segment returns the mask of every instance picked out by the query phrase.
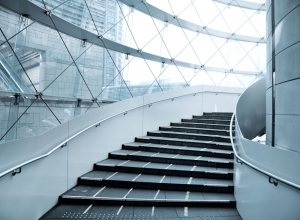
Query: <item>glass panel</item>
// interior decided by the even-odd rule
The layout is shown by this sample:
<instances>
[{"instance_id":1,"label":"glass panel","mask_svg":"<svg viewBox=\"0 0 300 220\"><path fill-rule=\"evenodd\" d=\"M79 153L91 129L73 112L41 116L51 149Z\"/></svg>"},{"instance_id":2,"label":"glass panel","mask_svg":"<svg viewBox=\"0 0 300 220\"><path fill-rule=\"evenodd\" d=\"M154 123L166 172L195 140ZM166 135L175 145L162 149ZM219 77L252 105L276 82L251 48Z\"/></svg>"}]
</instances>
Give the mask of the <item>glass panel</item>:
<instances>
[{"instance_id":1,"label":"glass panel","mask_svg":"<svg viewBox=\"0 0 300 220\"><path fill-rule=\"evenodd\" d=\"M138 47L140 49L144 47L149 41L157 35L158 31L162 30L164 28L164 24L162 22L158 22L154 23L154 22L151 18L151 17L137 10L135 10L134 15L133 22L130 26L131 31ZM156 45L157 50L158 52L158 47L161 45Z\"/></svg>"},{"instance_id":2,"label":"glass panel","mask_svg":"<svg viewBox=\"0 0 300 220\"><path fill-rule=\"evenodd\" d=\"M171 13L177 16L180 16L181 13L187 9L187 8L192 7L192 1L184 1L172 0L168 0L169 3L172 11L174 13Z\"/></svg>"},{"instance_id":3,"label":"glass panel","mask_svg":"<svg viewBox=\"0 0 300 220\"><path fill-rule=\"evenodd\" d=\"M217 85L218 85L224 80L227 75L227 73L220 72L216 72L210 71L208 72L211 78L216 84Z\"/></svg>"},{"instance_id":4,"label":"glass panel","mask_svg":"<svg viewBox=\"0 0 300 220\"><path fill-rule=\"evenodd\" d=\"M213 37L210 36L206 34L199 34L195 40L191 43L197 54L197 55L202 63L205 64L218 50L217 45L222 43L223 44L227 41L224 39Z\"/></svg>"},{"instance_id":5,"label":"glass panel","mask_svg":"<svg viewBox=\"0 0 300 220\"><path fill-rule=\"evenodd\" d=\"M18 35L18 37L13 37L14 35L21 31L25 28L29 26L36 21L34 20L29 19L25 17L15 13L7 9L0 6L0 27L7 39L12 43L18 42L23 40L24 42L24 34L23 35ZM0 39L0 43L2 44L5 39L1 34ZM46 16L47 15L42 15L37 21ZM23 33L27 32L23 31ZM14 39L9 39L12 38Z\"/></svg>"},{"instance_id":6,"label":"glass panel","mask_svg":"<svg viewBox=\"0 0 300 220\"><path fill-rule=\"evenodd\" d=\"M36 66L28 69L29 64L28 61L27 56L30 56L30 61L34 64L39 62L39 53L31 53L27 50L23 50L23 45L10 44L6 42L1 46L0 59L0 68L2 77L9 89L8 90L19 92L30 93L35 93L35 88L32 84L35 79L31 80L31 83L29 78L31 74L35 76ZM22 65L20 65L19 60L21 61Z\"/></svg>"},{"instance_id":7,"label":"glass panel","mask_svg":"<svg viewBox=\"0 0 300 220\"><path fill-rule=\"evenodd\" d=\"M50 108L56 106L56 109L51 110L57 115L55 117L49 109L41 99L29 99L20 97L18 102L15 102L15 98L1 98L0 104L1 108L4 113L1 117L1 121L2 127L1 132L2 134L0 142L6 142L29 137L41 134L55 127L60 124L56 118L57 117L61 122L68 120L73 116L68 106L58 105L56 101L46 101Z\"/></svg>"},{"instance_id":8,"label":"glass panel","mask_svg":"<svg viewBox=\"0 0 300 220\"><path fill-rule=\"evenodd\" d=\"M164 24L164 27L160 30L159 34L158 32L156 32L156 36L149 41L142 49L142 51L158 55L166 58L171 59L171 57L166 46L167 35L168 33L167 24ZM159 23L161 22L155 19L154 18L155 23Z\"/></svg>"},{"instance_id":9,"label":"glass panel","mask_svg":"<svg viewBox=\"0 0 300 220\"><path fill-rule=\"evenodd\" d=\"M201 70L197 72L197 75L196 73L190 82L191 87L192 86L199 85L215 85L215 83L210 76L207 71L203 70Z\"/></svg>"},{"instance_id":10,"label":"glass panel","mask_svg":"<svg viewBox=\"0 0 300 220\"><path fill-rule=\"evenodd\" d=\"M45 1L39 0L28 0L31 2L41 7L42 8L49 10L53 10L53 8L56 8L61 6L59 5L65 4L66 0L43 0Z\"/></svg>"},{"instance_id":11,"label":"glass panel","mask_svg":"<svg viewBox=\"0 0 300 220\"><path fill-rule=\"evenodd\" d=\"M229 33L233 33L230 29L230 28L224 19L221 14L219 15L212 20L207 26L209 28Z\"/></svg>"},{"instance_id":12,"label":"glass panel","mask_svg":"<svg viewBox=\"0 0 300 220\"><path fill-rule=\"evenodd\" d=\"M156 62L150 61L145 62L145 60L136 57L136 58L132 60L128 66L124 69L125 74L123 76L133 96L133 97L143 95L147 90L152 83L159 74L160 68L160 64Z\"/></svg>"},{"instance_id":13,"label":"glass panel","mask_svg":"<svg viewBox=\"0 0 300 220\"><path fill-rule=\"evenodd\" d=\"M235 66L235 70L242 70L257 72L259 71L253 60L247 55L248 56L246 56Z\"/></svg>"},{"instance_id":14,"label":"glass panel","mask_svg":"<svg viewBox=\"0 0 300 220\"><path fill-rule=\"evenodd\" d=\"M187 85L187 83L185 77L184 79L182 74L176 66L172 64L169 64L161 70L161 73L159 77L158 76L159 83L165 92L165 90L168 90L178 88L186 87Z\"/></svg>"},{"instance_id":15,"label":"glass panel","mask_svg":"<svg viewBox=\"0 0 300 220\"><path fill-rule=\"evenodd\" d=\"M219 84L220 86L235 87L239 87L244 88L244 86L241 82L237 77L236 75L232 73L228 73L224 80Z\"/></svg>"},{"instance_id":16,"label":"glass panel","mask_svg":"<svg viewBox=\"0 0 300 220\"><path fill-rule=\"evenodd\" d=\"M253 61L257 67L259 71L263 71L266 67L266 60L265 56L266 50L266 44L263 44L259 43L249 52L249 56Z\"/></svg>"},{"instance_id":17,"label":"glass panel","mask_svg":"<svg viewBox=\"0 0 300 220\"><path fill-rule=\"evenodd\" d=\"M137 49L138 49L133 35L132 34L132 29L135 18L135 16L136 10L130 9L126 7L124 8L123 8L120 17L121 15L124 19L122 21L123 31L124 35L123 33L122 43L127 46ZM128 16L123 17L122 13L123 11L123 14L128 13ZM106 33L104 36L107 37ZM130 11L132 13L129 13ZM108 33L109 35L109 32Z\"/></svg>"},{"instance_id":18,"label":"glass panel","mask_svg":"<svg viewBox=\"0 0 300 220\"><path fill-rule=\"evenodd\" d=\"M235 33L248 19L247 17L240 7L231 6L227 6L222 12L222 17L225 21L227 25L230 30L230 32ZM220 30L219 27L218 30Z\"/></svg>"},{"instance_id":19,"label":"glass panel","mask_svg":"<svg viewBox=\"0 0 300 220\"><path fill-rule=\"evenodd\" d=\"M180 28L173 25L168 25L167 29L168 29L167 35L166 42L167 47L170 53L172 58L176 58L177 55L189 44L184 34ZM173 46L176 45L176 47Z\"/></svg>"},{"instance_id":20,"label":"glass panel","mask_svg":"<svg viewBox=\"0 0 300 220\"><path fill-rule=\"evenodd\" d=\"M256 75L247 75L239 74L235 74L237 77L246 88L250 86L254 81L257 77Z\"/></svg>"},{"instance_id":21,"label":"glass panel","mask_svg":"<svg viewBox=\"0 0 300 220\"><path fill-rule=\"evenodd\" d=\"M195 2L194 0L194 5L202 22L204 26L208 26L208 24L212 22L218 15L219 14L219 10L218 9L214 3L214 1L208 0L196 0Z\"/></svg>"},{"instance_id":22,"label":"glass panel","mask_svg":"<svg viewBox=\"0 0 300 220\"><path fill-rule=\"evenodd\" d=\"M201 65L201 63L198 56L197 55L195 49L193 49L191 45L187 45L183 50L183 51L180 52L176 58L176 60L184 61L184 62L196 64Z\"/></svg>"},{"instance_id":23,"label":"glass panel","mask_svg":"<svg viewBox=\"0 0 300 220\"><path fill-rule=\"evenodd\" d=\"M226 69L230 69L230 67L226 60L225 61L225 57L218 51L217 51L205 64L205 66L221 68Z\"/></svg>"},{"instance_id":24,"label":"glass panel","mask_svg":"<svg viewBox=\"0 0 300 220\"><path fill-rule=\"evenodd\" d=\"M152 5L172 15L173 15L173 12L168 1L169 0L159 0L161 1L153 0L147 0L147 3Z\"/></svg>"},{"instance_id":25,"label":"glass panel","mask_svg":"<svg viewBox=\"0 0 300 220\"><path fill-rule=\"evenodd\" d=\"M230 69L234 68L241 59L241 58L245 57L246 53L242 46L240 45L238 41L234 40L230 40L221 48L220 49L220 53L221 51L222 55L228 64L230 68Z\"/></svg>"}]
</instances>

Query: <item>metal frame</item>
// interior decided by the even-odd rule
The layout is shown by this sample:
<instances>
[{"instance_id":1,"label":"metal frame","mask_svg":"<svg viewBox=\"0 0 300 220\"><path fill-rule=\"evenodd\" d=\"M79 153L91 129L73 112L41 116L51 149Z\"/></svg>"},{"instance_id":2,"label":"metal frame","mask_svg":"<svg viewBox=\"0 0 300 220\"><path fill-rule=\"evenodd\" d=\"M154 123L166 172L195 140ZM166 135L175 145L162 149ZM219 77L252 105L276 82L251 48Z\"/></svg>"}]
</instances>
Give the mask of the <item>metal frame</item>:
<instances>
[{"instance_id":1,"label":"metal frame","mask_svg":"<svg viewBox=\"0 0 300 220\"><path fill-rule=\"evenodd\" d=\"M198 69L202 69L204 67L202 65L180 61L175 60L171 60L168 58L145 52L140 52L138 49L130 47L107 39L102 36L102 39L99 39L99 36L93 33L83 29L59 17L54 14L51 14L51 21L48 16L44 16L46 11L33 3L26 0L16 0L12 2L11 0L0 0L0 5L19 14L28 14L28 18L29 18L53 29L78 39L85 39L86 42L99 46L103 48L111 50L124 54L128 54L132 56L161 63L175 65L175 61L177 66L188 68ZM215 67L205 66L206 71L211 71L227 73L232 72L236 74L258 75L262 73L259 71L255 72L251 71L242 71ZM218 37L229 39L234 39L258 43L265 43L261 38L256 38L252 41L240 39L238 35L234 35L234 38L232 38L232 33L224 33L224 35ZM189 22L178 18L177 17L178 22L173 17L174 16L168 14L172 20L168 22L174 25L178 25L179 21L182 25ZM204 34L208 33L213 36L218 36L214 34L219 31L210 29L205 27ZM153 10L155 11L149 12L153 13L154 18L156 18L154 15L157 15L157 11ZM146 3L149 10L154 7ZM199 32L204 31L204 27L200 27ZM139 11L143 4L136 9ZM146 7L143 6L144 10L148 12ZM125 2L124 0L119 2ZM161 11L160 13L166 13ZM200 26L196 28L197 30ZM52 24L55 23L55 26ZM140 2L136 4L140 4Z\"/></svg>"},{"instance_id":2,"label":"metal frame","mask_svg":"<svg viewBox=\"0 0 300 220\"><path fill-rule=\"evenodd\" d=\"M234 112L231 119L230 124L230 138L232 147L236 158L238 163L245 164L257 171L269 177L269 182L275 185L276 186L278 185L278 181L279 181L288 185L299 190L300 190L300 185L298 185L294 183L277 176L262 169L256 166L244 159L239 156L235 148L235 144L234 143L232 134L233 120L235 117L235 112ZM236 119L235 124L235 129L239 129L238 122ZM244 138L242 134L241 132L242 138Z\"/></svg>"},{"instance_id":3,"label":"metal frame","mask_svg":"<svg viewBox=\"0 0 300 220\"><path fill-rule=\"evenodd\" d=\"M100 126L101 123L122 114L125 115L130 111L143 107L149 107L156 103L163 102L163 101L172 100L172 102L175 98L179 98L187 96L195 96L196 94L203 93L215 93L217 92L207 91L203 91L199 92L195 92L188 94L165 99L145 104L132 108L123 111L108 117L96 122L75 134L57 145L51 150L44 154L29 160L28 160L1 173L0 174L0 178L10 173L15 174L19 173L14 171L18 170L24 166L48 156L58 149L62 147L66 146L67 142L71 140L76 137L82 133L95 126L96 127ZM240 93L219 92L217 93L228 94L235 94L240 95Z\"/></svg>"},{"instance_id":4,"label":"metal frame","mask_svg":"<svg viewBox=\"0 0 300 220\"><path fill-rule=\"evenodd\" d=\"M139 11L159 20L163 22L167 22L166 21L170 24L180 27L177 22L174 18L174 15L172 15L144 1L144 6L142 5L138 7L135 7L140 4L141 0L118 0L121 2L125 4L130 7L137 8L135 9ZM180 23L182 27L188 30L196 32L200 32L205 29L210 35L222 38L229 39L231 38L233 34L237 40L249 42L255 42L253 43L261 42L262 38L252 37L247 36L243 35L237 35L237 34L220 31L213 29L201 26L195 23L193 23L177 17L178 22ZM260 10L264 7L261 3L260 8L254 10ZM264 44L265 43L265 39L263 39ZM205 32L202 33L206 34Z\"/></svg>"},{"instance_id":5,"label":"metal frame","mask_svg":"<svg viewBox=\"0 0 300 220\"><path fill-rule=\"evenodd\" d=\"M253 2L249 2L244 0L236 0L232 2L231 0L213 0L213 1L228 5L229 7L230 5L239 7L249 9L255 10L264 11L266 10L265 3L261 3L261 4Z\"/></svg>"}]
</instances>

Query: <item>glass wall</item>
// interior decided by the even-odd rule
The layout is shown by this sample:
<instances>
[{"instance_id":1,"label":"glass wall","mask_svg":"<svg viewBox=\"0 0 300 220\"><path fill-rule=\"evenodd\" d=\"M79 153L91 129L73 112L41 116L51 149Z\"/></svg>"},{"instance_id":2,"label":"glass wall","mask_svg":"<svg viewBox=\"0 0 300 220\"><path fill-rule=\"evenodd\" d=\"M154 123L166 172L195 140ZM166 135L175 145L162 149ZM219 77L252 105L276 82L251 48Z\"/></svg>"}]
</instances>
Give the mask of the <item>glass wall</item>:
<instances>
[{"instance_id":1,"label":"glass wall","mask_svg":"<svg viewBox=\"0 0 300 220\"><path fill-rule=\"evenodd\" d=\"M73 1L53 0L30 0L30 4L36 4L44 14L38 17L20 15L0 6L0 120L1 126L0 143L41 134L48 130L77 116L105 104L151 93L204 84L235 87L247 87L264 76L266 64L265 53L265 11L261 9L253 10L209 0L181 1L174 0L148 1L132 7L115 0L77 0ZM78 39L66 30L56 29L58 20L67 22L79 32L84 31L94 36L94 40ZM140 53L137 57L123 51L133 49ZM162 10L159 16L148 9L154 7ZM236 35L251 37L248 41L239 39ZM195 27L202 27L201 31L195 31L186 24ZM172 19L168 21L161 18L170 14ZM256 42L250 39L261 39ZM144 57L155 57L150 59ZM153 60L163 60L158 62Z\"/></svg>"}]
</instances>

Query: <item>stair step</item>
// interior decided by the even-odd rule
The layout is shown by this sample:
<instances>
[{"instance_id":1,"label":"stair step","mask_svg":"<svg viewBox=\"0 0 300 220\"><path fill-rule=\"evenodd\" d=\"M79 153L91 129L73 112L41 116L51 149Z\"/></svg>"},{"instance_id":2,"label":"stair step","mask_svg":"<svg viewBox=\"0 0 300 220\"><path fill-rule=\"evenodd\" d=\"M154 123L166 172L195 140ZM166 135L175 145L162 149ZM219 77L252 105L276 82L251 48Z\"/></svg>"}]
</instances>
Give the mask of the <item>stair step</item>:
<instances>
[{"instance_id":1,"label":"stair step","mask_svg":"<svg viewBox=\"0 0 300 220\"><path fill-rule=\"evenodd\" d=\"M216 124L221 124L230 125L230 120L226 120L210 119L197 119L193 118L195 119L183 119L180 121L185 122L201 123ZM234 125L234 122L233 123Z\"/></svg>"},{"instance_id":2,"label":"stair step","mask_svg":"<svg viewBox=\"0 0 300 220\"><path fill-rule=\"evenodd\" d=\"M190 133L166 131L149 131L148 133L147 131L147 136L165 137L170 138L188 139L195 140L211 141L216 142L223 142L230 143L230 136L213 135L209 134L198 134Z\"/></svg>"},{"instance_id":3,"label":"stair step","mask_svg":"<svg viewBox=\"0 0 300 220\"><path fill-rule=\"evenodd\" d=\"M223 130L227 130L227 132L230 128L230 125L228 124L229 125L223 124L213 124L203 123L187 122L174 122L170 123L171 126L184 127L202 128L216 129Z\"/></svg>"},{"instance_id":4,"label":"stair step","mask_svg":"<svg viewBox=\"0 0 300 220\"><path fill-rule=\"evenodd\" d=\"M61 196L59 202L66 204L89 204L106 205L110 205L141 206L149 206L168 207L172 206L185 207L189 206L190 207L236 207L236 201L224 200L187 200L181 199L183 200L169 199L146 199L126 198L122 198L100 197L95 197L73 196Z\"/></svg>"},{"instance_id":5,"label":"stair step","mask_svg":"<svg viewBox=\"0 0 300 220\"><path fill-rule=\"evenodd\" d=\"M109 153L109 158L114 159L132 160L141 161L153 162L160 163L164 163L184 165L203 166L217 167L228 168L233 168L233 161L232 159L222 158L217 158L205 157L197 156L181 155L162 153L157 152L157 153L152 152L140 151L134 154L132 154L136 151L122 150L121 150Z\"/></svg>"},{"instance_id":6,"label":"stair step","mask_svg":"<svg viewBox=\"0 0 300 220\"><path fill-rule=\"evenodd\" d=\"M172 190L156 189L143 189L132 187L126 187L120 186L116 187L91 185L83 185L79 184L61 195L62 196L73 196L96 197L106 197L110 196L112 198L122 198L157 199L176 199L183 200L181 199L192 200L196 199L205 200L229 200L234 201L234 193L222 193L218 194L211 192L205 192L189 191L180 189L180 191L176 190ZM185 194L189 194L188 199Z\"/></svg>"},{"instance_id":7,"label":"stair step","mask_svg":"<svg viewBox=\"0 0 300 220\"><path fill-rule=\"evenodd\" d=\"M192 219L215 219L217 220L222 219L241 220L237 211L235 207L198 207L189 207L191 206L182 207L174 206L174 204L170 207L164 206L160 207L156 206L153 209L153 206L134 206L106 205L76 204L70 201L69 204L60 204L56 206L43 216L42 219L111 219L154 219L177 220L185 218Z\"/></svg>"},{"instance_id":8,"label":"stair step","mask_svg":"<svg viewBox=\"0 0 300 220\"><path fill-rule=\"evenodd\" d=\"M135 140L137 142L149 143L167 145L185 146L192 147L208 148L215 149L232 150L232 147L230 143L222 142L203 141L199 140L184 139L172 138L161 137L149 136L145 136L141 137L136 137Z\"/></svg>"},{"instance_id":9,"label":"stair step","mask_svg":"<svg viewBox=\"0 0 300 220\"><path fill-rule=\"evenodd\" d=\"M140 174L124 173L118 172L106 174L110 172L94 171L79 178L79 184L87 186L95 186L121 188L150 189L155 190L169 190L184 191L203 192L226 193L233 193L233 185L232 180L218 180L212 179L194 178L188 177L168 176L158 175ZM101 177L92 177L97 175ZM89 175L94 175L90 178ZM188 184L189 180L192 183ZM73 192L77 195L79 193ZM116 190L116 194L117 192L120 190ZM100 178L104 176L105 178Z\"/></svg>"},{"instance_id":10,"label":"stair step","mask_svg":"<svg viewBox=\"0 0 300 220\"><path fill-rule=\"evenodd\" d=\"M207 115L218 116L232 116L233 113L231 112L204 112L203 115Z\"/></svg>"},{"instance_id":11,"label":"stair step","mask_svg":"<svg viewBox=\"0 0 300 220\"><path fill-rule=\"evenodd\" d=\"M106 171L113 172L123 172L139 174L163 175L171 176L192 177L204 178L217 179L222 179L233 180L233 175L232 170L228 169L207 169L206 167L181 165L181 167L177 166L179 165L153 163L137 161L129 161L127 162L123 160L119 160L119 164L126 162L126 163L121 165L115 164L111 164L108 166L100 162L94 165L94 170Z\"/></svg>"},{"instance_id":12,"label":"stair step","mask_svg":"<svg viewBox=\"0 0 300 220\"><path fill-rule=\"evenodd\" d=\"M122 145L122 149L129 150L133 150L138 151L136 150L151 152L171 153L174 154L187 155L200 156L209 157L226 158L233 159L234 155L233 151L203 148L188 147L186 146L182 147L182 146L169 145L155 144L147 144L139 142L131 142L133 143L124 144Z\"/></svg>"},{"instance_id":13,"label":"stair step","mask_svg":"<svg viewBox=\"0 0 300 220\"><path fill-rule=\"evenodd\" d=\"M202 128L189 127L177 126L167 126L163 127L159 127L159 130L164 131L184 132L188 133L205 134L218 135L229 136L229 130L214 129Z\"/></svg>"},{"instance_id":14,"label":"stair step","mask_svg":"<svg viewBox=\"0 0 300 220\"><path fill-rule=\"evenodd\" d=\"M227 116L211 115L193 115L192 118L199 119L210 119L225 120L231 120L232 114L231 116Z\"/></svg>"},{"instance_id":15,"label":"stair step","mask_svg":"<svg viewBox=\"0 0 300 220\"><path fill-rule=\"evenodd\" d=\"M222 193L233 193L233 186L219 185L214 185L210 184L204 185L193 185L181 184L159 183L151 183L151 184L143 182L118 181L107 180L103 180L94 178L81 178L79 182L81 184L90 186L109 187L115 188L121 186L127 188L145 189L154 190L171 190L175 191L179 189L183 191L196 192L201 192ZM114 197L110 195L112 199Z\"/></svg>"}]
</instances>

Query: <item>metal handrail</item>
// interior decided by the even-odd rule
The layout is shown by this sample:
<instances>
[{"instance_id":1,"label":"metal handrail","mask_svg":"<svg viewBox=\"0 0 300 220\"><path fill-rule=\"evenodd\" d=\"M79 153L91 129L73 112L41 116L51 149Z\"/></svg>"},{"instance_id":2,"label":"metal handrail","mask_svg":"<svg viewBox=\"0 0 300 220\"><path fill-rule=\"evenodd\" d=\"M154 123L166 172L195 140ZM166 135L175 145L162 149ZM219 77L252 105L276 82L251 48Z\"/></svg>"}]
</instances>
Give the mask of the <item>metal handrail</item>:
<instances>
[{"instance_id":1,"label":"metal handrail","mask_svg":"<svg viewBox=\"0 0 300 220\"><path fill-rule=\"evenodd\" d=\"M235 145L233 140L232 131L233 120L235 117L235 112L234 112L231 119L230 124L230 138L231 142L235 157L239 160L238 163L243 163L249 166L259 172L264 174L269 177L269 182L274 184L276 187L279 181L288 185L299 190L300 190L300 185L298 185L294 183L277 176L262 169L258 167L247 161L239 156L235 148ZM237 119L235 125L236 130L237 129L239 128ZM236 138L235 140L237 140ZM273 178L273 182L272 180Z\"/></svg>"},{"instance_id":2,"label":"metal handrail","mask_svg":"<svg viewBox=\"0 0 300 220\"><path fill-rule=\"evenodd\" d=\"M126 114L130 111L146 106L150 106L149 107L153 104L169 100L173 100L172 101L176 98L180 98L186 96L192 95L194 96L199 93L206 93L204 92L211 93L216 93L216 92L206 91L203 91L199 92L195 92L188 94L174 97L165 99L150 103L145 104L129 109L126 110L113 115L99 121L78 132L72 136L62 142L45 154L42 155L29 160L11 168L1 173L0 174L0 178L10 173L14 173L15 171L16 170L21 168L24 166L48 156L55 151L60 148L66 146L67 142L74 138L85 131L95 126L98 127L100 123L101 123L116 116L123 114L125 115ZM219 93L231 94L235 94L240 95L240 93L239 93L217 92Z\"/></svg>"}]
</instances>

